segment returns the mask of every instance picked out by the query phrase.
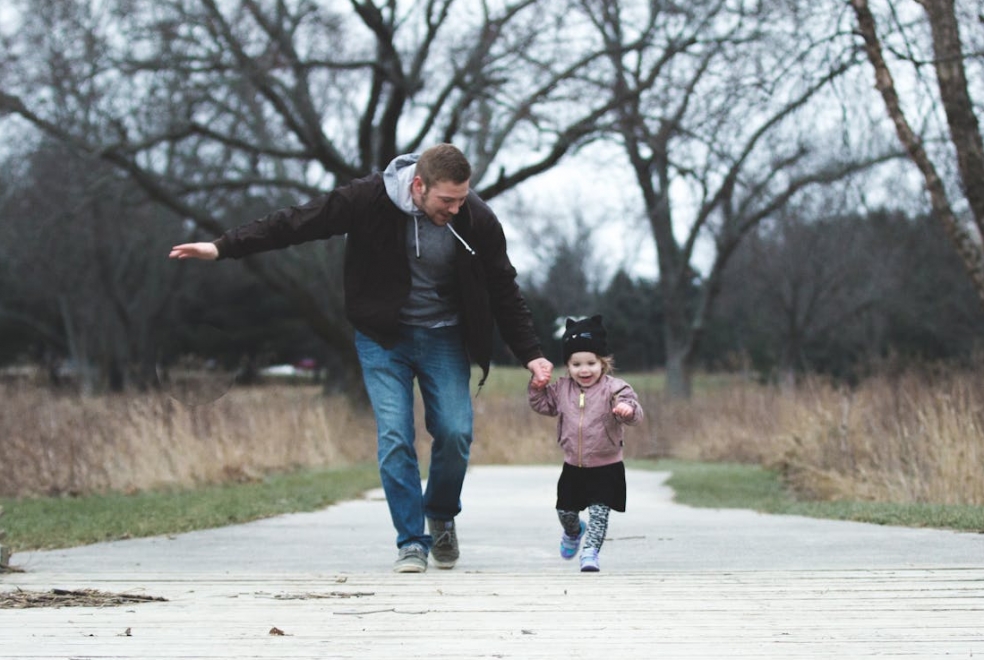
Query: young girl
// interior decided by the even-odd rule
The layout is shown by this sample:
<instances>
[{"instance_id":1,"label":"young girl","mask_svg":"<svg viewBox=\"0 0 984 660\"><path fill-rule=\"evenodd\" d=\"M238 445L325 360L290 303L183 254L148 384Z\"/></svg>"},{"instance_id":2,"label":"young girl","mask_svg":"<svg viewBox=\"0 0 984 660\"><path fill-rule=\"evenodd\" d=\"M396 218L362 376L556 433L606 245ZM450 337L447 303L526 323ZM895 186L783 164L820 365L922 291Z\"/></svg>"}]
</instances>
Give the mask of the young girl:
<instances>
[{"instance_id":1,"label":"young girl","mask_svg":"<svg viewBox=\"0 0 984 660\"><path fill-rule=\"evenodd\" d=\"M636 425L644 416L635 391L628 383L612 376L613 358L609 353L601 315L579 321L567 319L563 342L563 356L569 373L551 384L537 386L531 381L528 391L530 405L536 413L558 417L558 441L564 452L565 460L558 483L556 508L563 531L559 552L565 560L576 556L583 537L584 545L580 559L581 571L596 572L600 570L598 554L603 544L611 509L625 512L626 486L623 458L623 424ZM588 509L588 525L580 519L580 512Z\"/></svg>"}]
</instances>

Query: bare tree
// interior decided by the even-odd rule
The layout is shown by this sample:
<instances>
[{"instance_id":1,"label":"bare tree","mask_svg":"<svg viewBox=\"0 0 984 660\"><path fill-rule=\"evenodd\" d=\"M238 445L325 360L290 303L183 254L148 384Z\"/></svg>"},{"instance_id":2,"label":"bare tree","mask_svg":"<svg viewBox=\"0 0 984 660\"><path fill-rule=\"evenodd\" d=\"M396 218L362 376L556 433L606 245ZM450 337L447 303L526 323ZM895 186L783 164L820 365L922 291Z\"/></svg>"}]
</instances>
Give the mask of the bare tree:
<instances>
[{"instance_id":1,"label":"bare tree","mask_svg":"<svg viewBox=\"0 0 984 660\"><path fill-rule=\"evenodd\" d=\"M934 110L942 106L949 132L948 151L937 152L936 162L926 147L927 137L931 140L942 136L932 134L924 136L914 129L896 87L891 67L886 59L877 21L867 0L850 0L868 59L874 69L876 85L899 139L923 177L934 214L941 223L963 262L980 300L984 306L984 251L980 248L984 234L984 146L974 105L968 87L956 0L918 0L911 4L923 7L926 22L917 21L911 29L897 19L895 3L889 3L890 23L900 31L906 50L900 60L915 69L915 73L922 77L926 68L922 65L930 61L935 72L935 98L931 99ZM973 223L969 225L961 221L951 200L953 194L959 195L969 208ZM962 186L954 194L948 191L946 172L953 162ZM927 39L920 40L918 32L927 27L930 47L919 48ZM931 49L931 55L923 54Z\"/></svg>"},{"instance_id":2,"label":"bare tree","mask_svg":"<svg viewBox=\"0 0 984 660\"><path fill-rule=\"evenodd\" d=\"M170 234L175 220L158 206L149 204L138 189L106 164L73 155L58 144L46 143L25 160L29 167L11 182L11 190L0 202L7 240L0 252L0 280L4 281L0 302L0 317L28 328L44 349L41 356L56 377L61 356L69 358L82 391L87 393L105 389L144 388L156 385L155 363L160 334L168 328L172 300L178 288L181 272L167 267L163 259L147 260L147 253L162 243L160 236Z\"/></svg>"},{"instance_id":3,"label":"bare tree","mask_svg":"<svg viewBox=\"0 0 984 660\"><path fill-rule=\"evenodd\" d=\"M844 214L842 192L833 187L808 202L793 203L777 214L774 222L764 223L746 237L733 253L725 272L722 298L716 310L729 325L742 327L750 338L762 338L766 346L745 346L743 350L766 354L758 356L775 375L783 386L794 386L798 372L830 368L830 364L817 364L810 355L810 348L822 344L839 346L838 359L847 362L858 356L848 354L847 343L858 340L854 331L863 316L881 307L882 317L890 302L885 299L893 284L898 267L901 246L888 241L888 232L877 232L874 219ZM870 352L875 355L881 346L877 345Z\"/></svg>"},{"instance_id":4,"label":"bare tree","mask_svg":"<svg viewBox=\"0 0 984 660\"><path fill-rule=\"evenodd\" d=\"M566 47L567 6L554 0L511 0L499 3L439 0L416 3L363 0L318 3L307 0L33 0L18 2L22 24L9 38L0 61L5 83L0 93L0 113L16 116L79 151L95 155L128 174L151 198L212 236L249 218L227 217L227 209L247 207L251 202L290 203L384 166L393 157L440 140L460 143L472 159L479 193L491 198L545 171L596 134L599 119L610 109L610 99L581 95L578 74L600 56L597 51ZM300 250L287 255L265 255L247 260L247 267L262 280L291 299L316 331L357 371L347 325L341 310L337 270L309 264ZM309 250L315 261L327 259L323 250Z\"/></svg>"},{"instance_id":5,"label":"bare tree","mask_svg":"<svg viewBox=\"0 0 984 660\"><path fill-rule=\"evenodd\" d=\"M927 215L911 217L901 211L881 210L859 214L842 202L849 197L832 189L796 202L784 212L790 217L772 227L763 226L744 240L729 263L721 295L713 313L713 337L764 374L791 385L799 373L820 371L846 380L866 374L873 367L895 367L912 362L944 360L949 364L973 364L984 326L984 310L977 304L975 293L940 224Z\"/></svg>"},{"instance_id":6,"label":"bare tree","mask_svg":"<svg viewBox=\"0 0 984 660\"><path fill-rule=\"evenodd\" d=\"M855 64L852 56L833 57L824 45L829 35L810 39L820 28L801 29L815 17L800 17L795 6L786 11L783 3L702 2L684 5L583 0L582 5L609 53L614 96L621 99L614 130L623 146L642 195L646 216L657 247L660 289L663 296L668 390L674 396L689 397L691 363L704 330L708 311L719 289L722 272L732 252L746 234L808 187L833 182L881 161L887 156L838 155L818 129L812 109L830 101L822 96L830 84ZM706 268L697 263L703 251Z\"/></svg>"}]
</instances>

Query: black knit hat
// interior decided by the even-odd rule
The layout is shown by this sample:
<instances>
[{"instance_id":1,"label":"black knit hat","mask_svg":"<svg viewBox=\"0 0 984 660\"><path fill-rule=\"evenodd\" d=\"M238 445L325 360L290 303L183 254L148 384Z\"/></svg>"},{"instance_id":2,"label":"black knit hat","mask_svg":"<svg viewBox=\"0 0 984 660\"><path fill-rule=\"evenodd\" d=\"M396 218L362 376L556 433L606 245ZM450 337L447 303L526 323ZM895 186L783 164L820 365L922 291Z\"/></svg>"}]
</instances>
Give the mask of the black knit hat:
<instances>
[{"instance_id":1,"label":"black knit hat","mask_svg":"<svg viewBox=\"0 0 984 660\"><path fill-rule=\"evenodd\" d=\"M607 342L607 333L603 325L601 315L595 315L590 318L577 321L570 318L566 318L566 328L562 338L564 363L568 361L572 354L578 352L591 352L603 357L609 355Z\"/></svg>"}]
</instances>

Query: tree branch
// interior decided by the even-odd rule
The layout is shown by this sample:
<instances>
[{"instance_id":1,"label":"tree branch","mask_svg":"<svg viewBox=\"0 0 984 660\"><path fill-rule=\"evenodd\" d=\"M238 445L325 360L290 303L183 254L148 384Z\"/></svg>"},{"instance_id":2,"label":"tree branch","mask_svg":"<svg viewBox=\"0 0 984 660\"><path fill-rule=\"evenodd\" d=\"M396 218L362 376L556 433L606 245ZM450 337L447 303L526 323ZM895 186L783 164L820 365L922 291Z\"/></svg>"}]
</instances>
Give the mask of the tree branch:
<instances>
[{"instance_id":1,"label":"tree branch","mask_svg":"<svg viewBox=\"0 0 984 660\"><path fill-rule=\"evenodd\" d=\"M858 23L859 33L864 41L866 53L875 73L876 87L881 94L889 116L895 126L897 134L911 159L922 173L934 212L939 219L961 258L975 288L982 305L984 305L984 256L979 245L956 218L941 178L918 137L912 129L904 115L891 73L884 59L874 17L866 0L850 0Z\"/></svg>"}]
</instances>

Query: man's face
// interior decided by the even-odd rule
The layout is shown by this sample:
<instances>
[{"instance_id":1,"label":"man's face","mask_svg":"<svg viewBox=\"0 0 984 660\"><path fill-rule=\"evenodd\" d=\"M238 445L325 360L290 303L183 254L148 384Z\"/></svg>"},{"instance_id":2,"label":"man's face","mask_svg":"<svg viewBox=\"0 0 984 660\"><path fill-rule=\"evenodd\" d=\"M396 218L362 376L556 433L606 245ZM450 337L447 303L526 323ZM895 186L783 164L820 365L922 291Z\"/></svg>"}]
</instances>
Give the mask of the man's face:
<instances>
[{"instance_id":1,"label":"man's face","mask_svg":"<svg viewBox=\"0 0 984 660\"><path fill-rule=\"evenodd\" d=\"M574 352L568 360L567 366L570 377L573 379L583 388L589 387L595 384L601 378L603 367L602 362L595 353L589 352Z\"/></svg>"},{"instance_id":2,"label":"man's face","mask_svg":"<svg viewBox=\"0 0 984 660\"><path fill-rule=\"evenodd\" d=\"M424 185L422 180L418 177L414 177L412 184L412 196L415 204L435 224L439 226L447 225L459 211L467 196L469 189L469 182L455 183L448 181L440 181L429 187Z\"/></svg>"}]
</instances>

